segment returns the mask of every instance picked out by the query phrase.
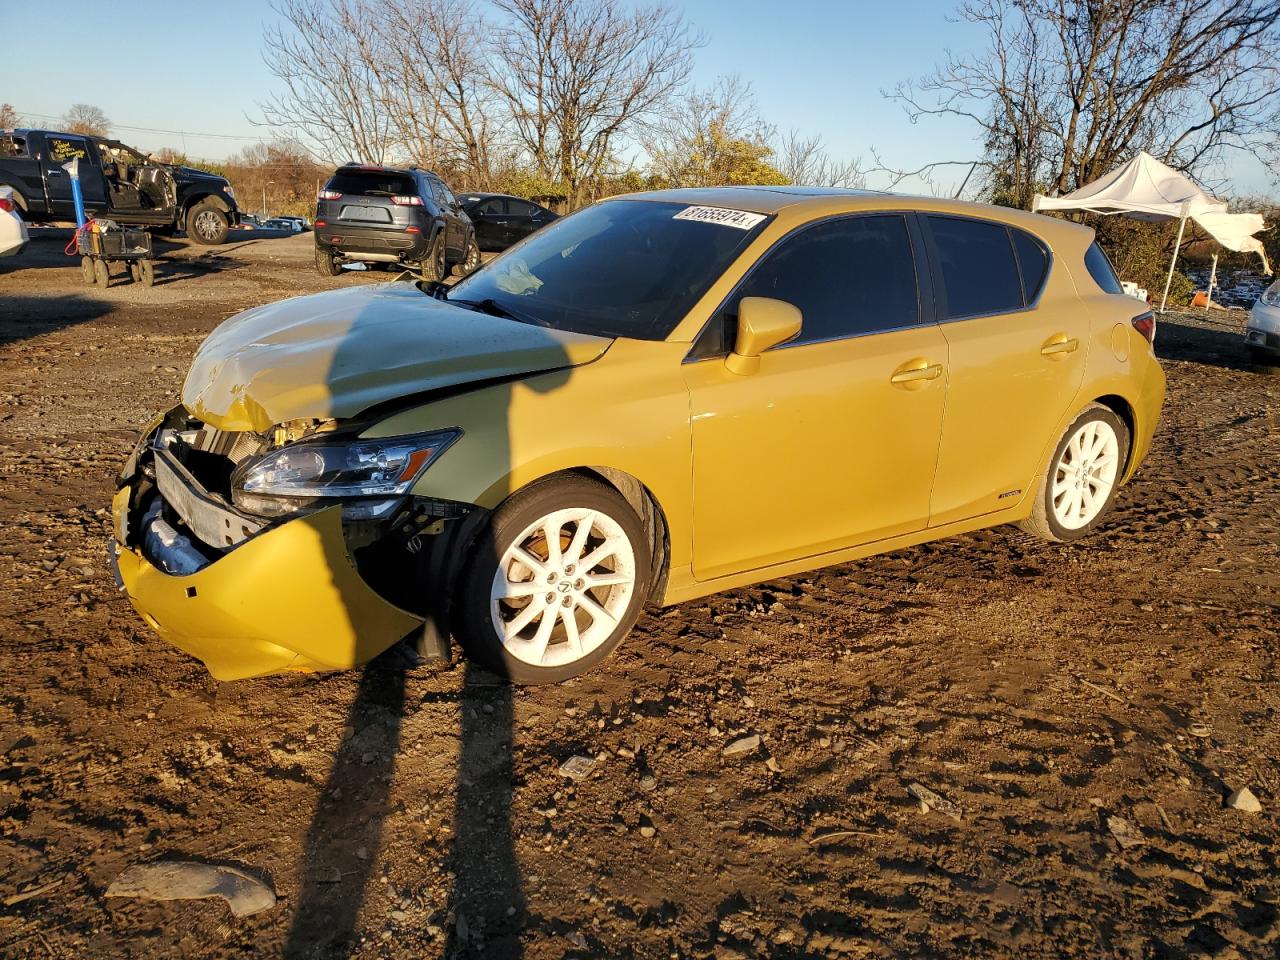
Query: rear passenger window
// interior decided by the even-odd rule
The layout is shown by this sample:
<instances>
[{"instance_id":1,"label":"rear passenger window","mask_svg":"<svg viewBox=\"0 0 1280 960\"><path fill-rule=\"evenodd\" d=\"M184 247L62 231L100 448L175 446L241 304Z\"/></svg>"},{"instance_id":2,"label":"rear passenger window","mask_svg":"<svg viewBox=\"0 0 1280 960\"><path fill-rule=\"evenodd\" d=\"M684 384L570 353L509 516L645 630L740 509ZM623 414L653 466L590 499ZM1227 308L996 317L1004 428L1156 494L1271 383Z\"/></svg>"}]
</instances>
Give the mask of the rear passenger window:
<instances>
[{"instance_id":1,"label":"rear passenger window","mask_svg":"<svg viewBox=\"0 0 1280 960\"><path fill-rule=\"evenodd\" d=\"M1021 273L1025 304L1029 305L1035 302L1038 297L1047 274L1049 262L1047 250L1042 243L1030 234L1011 227L1010 232L1013 238Z\"/></svg>"},{"instance_id":2,"label":"rear passenger window","mask_svg":"<svg viewBox=\"0 0 1280 960\"><path fill-rule=\"evenodd\" d=\"M792 343L805 343L847 337L910 326L919 320L915 267L905 219L899 215L850 217L817 224L783 241L753 272L737 293L731 312L736 315L736 301L748 296L776 298L797 306L803 315L802 334Z\"/></svg>"},{"instance_id":3,"label":"rear passenger window","mask_svg":"<svg viewBox=\"0 0 1280 960\"><path fill-rule=\"evenodd\" d=\"M952 217L928 216L945 287L947 320L1022 309L1023 304L1022 284L1008 230L1002 224Z\"/></svg>"},{"instance_id":4,"label":"rear passenger window","mask_svg":"<svg viewBox=\"0 0 1280 960\"><path fill-rule=\"evenodd\" d=\"M1124 292L1120 281L1109 260L1098 244L1094 242L1088 249L1085 256L1085 264L1088 271L1095 282L1104 292L1112 294L1120 294Z\"/></svg>"}]
</instances>

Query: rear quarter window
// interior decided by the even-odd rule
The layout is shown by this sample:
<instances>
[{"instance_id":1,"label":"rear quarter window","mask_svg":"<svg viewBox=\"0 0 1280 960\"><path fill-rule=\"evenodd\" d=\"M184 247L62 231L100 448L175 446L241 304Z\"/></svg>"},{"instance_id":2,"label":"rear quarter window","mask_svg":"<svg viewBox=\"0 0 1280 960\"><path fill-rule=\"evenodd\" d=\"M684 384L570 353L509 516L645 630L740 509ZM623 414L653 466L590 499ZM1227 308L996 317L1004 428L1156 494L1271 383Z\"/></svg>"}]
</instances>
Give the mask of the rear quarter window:
<instances>
[{"instance_id":1,"label":"rear quarter window","mask_svg":"<svg viewBox=\"0 0 1280 960\"><path fill-rule=\"evenodd\" d=\"M1035 303L1043 287L1049 268L1049 253L1043 243L1027 232L1014 228L1010 228L1021 273L1025 304L1030 305Z\"/></svg>"},{"instance_id":2,"label":"rear quarter window","mask_svg":"<svg viewBox=\"0 0 1280 960\"><path fill-rule=\"evenodd\" d=\"M1088 249L1085 255L1085 265L1094 282L1105 292L1111 294L1123 294L1123 288L1117 274L1103 250L1095 240Z\"/></svg>"}]
</instances>

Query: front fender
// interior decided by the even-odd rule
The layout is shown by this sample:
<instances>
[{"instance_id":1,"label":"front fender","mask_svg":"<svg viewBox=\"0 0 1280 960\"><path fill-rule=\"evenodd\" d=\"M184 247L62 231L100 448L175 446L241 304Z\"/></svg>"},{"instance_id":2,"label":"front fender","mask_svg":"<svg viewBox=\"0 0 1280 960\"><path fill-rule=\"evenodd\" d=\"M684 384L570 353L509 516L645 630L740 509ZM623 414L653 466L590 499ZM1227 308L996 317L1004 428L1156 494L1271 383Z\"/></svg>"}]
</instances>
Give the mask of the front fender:
<instances>
[{"instance_id":1,"label":"front fender","mask_svg":"<svg viewBox=\"0 0 1280 960\"><path fill-rule=\"evenodd\" d=\"M366 435L389 436L460 426L465 435L422 475L412 492L417 495L475 504L493 510L517 490L554 473L586 468L611 468L632 476L649 490L665 514L670 532L672 565L691 560L692 481L688 398L679 365L688 345L620 339L597 361L577 367L555 370L426 404L382 420Z\"/></svg>"}]
</instances>

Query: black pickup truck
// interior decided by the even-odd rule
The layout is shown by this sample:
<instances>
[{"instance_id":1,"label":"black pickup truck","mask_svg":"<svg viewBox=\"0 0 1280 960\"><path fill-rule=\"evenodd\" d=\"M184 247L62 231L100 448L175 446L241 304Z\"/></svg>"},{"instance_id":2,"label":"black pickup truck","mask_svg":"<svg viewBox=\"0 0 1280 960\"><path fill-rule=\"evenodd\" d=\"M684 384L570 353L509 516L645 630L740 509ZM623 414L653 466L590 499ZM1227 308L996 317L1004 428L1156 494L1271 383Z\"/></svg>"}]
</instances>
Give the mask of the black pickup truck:
<instances>
[{"instance_id":1,"label":"black pickup truck","mask_svg":"<svg viewBox=\"0 0 1280 960\"><path fill-rule=\"evenodd\" d=\"M29 222L73 221L74 215L70 178L62 164L79 157L79 174L85 210L89 215L108 218L125 225L155 228L162 231L185 230L190 238L205 245L221 244L239 217L232 188L226 178L195 169L156 161L117 141L92 136L28 129L0 130L0 185L11 187L22 217Z\"/></svg>"}]
</instances>

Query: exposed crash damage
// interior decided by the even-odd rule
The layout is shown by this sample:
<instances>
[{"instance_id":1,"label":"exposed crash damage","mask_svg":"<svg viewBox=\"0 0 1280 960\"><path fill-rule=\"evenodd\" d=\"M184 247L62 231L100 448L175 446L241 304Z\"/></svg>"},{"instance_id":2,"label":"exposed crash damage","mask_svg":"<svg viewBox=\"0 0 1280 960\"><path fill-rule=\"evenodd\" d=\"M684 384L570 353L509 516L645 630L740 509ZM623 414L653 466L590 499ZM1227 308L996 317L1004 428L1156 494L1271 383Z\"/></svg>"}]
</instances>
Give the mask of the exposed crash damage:
<instances>
[{"instance_id":1,"label":"exposed crash damage","mask_svg":"<svg viewBox=\"0 0 1280 960\"><path fill-rule=\"evenodd\" d=\"M449 585L486 512L475 505L414 492L415 483L464 433L453 425L392 437L362 436L387 416L425 401L479 390L518 375L565 365L574 347L580 362L596 358L609 345L606 339L568 335L564 346L536 328L442 304L405 283L321 298L301 298L232 317L201 346L178 405L151 423L122 471L115 507L114 558L124 590L147 622L169 641L204 661L218 679L235 679L285 670L343 669L362 663L403 639L423 654L447 655ZM436 316L461 313L467 326Z\"/></svg>"},{"instance_id":2,"label":"exposed crash damage","mask_svg":"<svg viewBox=\"0 0 1280 960\"><path fill-rule=\"evenodd\" d=\"M283 455L320 462L319 449L335 450L354 435L330 422L298 437L223 432L200 423L179 406L167 414L146 436L126 466L114 507L117 543L113 548L123 587L148 622L169 641L201 659L218 679L234 679L284 670L342 669L363 662L403 639L423 653L447 653L443 601L462 544L484 514L474 506L396 492L457 436L428 437L413 455L395 460L397 445L376 441L361 448L363 456L385 463L391 497L333 496L271 497L245 492Z\"/></svg>"}]
</instances>

